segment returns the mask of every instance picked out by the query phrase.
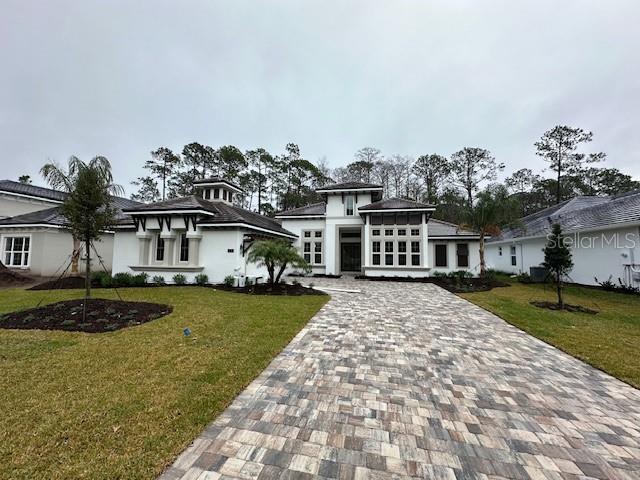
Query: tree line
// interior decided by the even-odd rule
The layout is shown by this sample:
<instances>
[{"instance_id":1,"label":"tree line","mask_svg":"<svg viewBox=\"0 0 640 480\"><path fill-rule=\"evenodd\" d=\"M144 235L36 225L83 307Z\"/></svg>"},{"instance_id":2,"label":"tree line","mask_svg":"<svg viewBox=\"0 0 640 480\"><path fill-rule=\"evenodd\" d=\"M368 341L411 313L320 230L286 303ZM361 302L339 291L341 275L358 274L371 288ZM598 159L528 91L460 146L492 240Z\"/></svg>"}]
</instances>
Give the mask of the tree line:
<instances>
[{"instance_id":1,"label":"tree line","mask_svg":"<svg viewBox=\"0 0 640 480\"><path fill-rule=\"evenodd\" d=\"M357 181L382 185L385 197L399 197L439 205L435 217L455 223L468 223L469 213L483 193L508 198L512 210L508 216L525 216L578 195L611 195L639 188L640 183L615 168L599 167L606 158L605 153L581 151L593 139L593 134L580 128L559 125L545 132L534 145L535 151L547 164L537 172L528 167L515 171L500 184L496 183L498 176L506 168L486 148L466 147L448 156L436 152L415 157L399 155L384 156L378 148L364 147L355 153L353 161L345 166L331 169L324 160L313 162L302 157L298 145L289 142L282 153L273 154L262 148L243 151L232 145L215 148L194 142L186 145L179 154L164 146L154 150L144 166L148 173L132 182L138 188L132 199L148 202L194 194L194 180L217 175L238 184L246 193L239 200L242 206L266 215L320 201L314 189L335 182Z\"/></svg>"}]
</instances>

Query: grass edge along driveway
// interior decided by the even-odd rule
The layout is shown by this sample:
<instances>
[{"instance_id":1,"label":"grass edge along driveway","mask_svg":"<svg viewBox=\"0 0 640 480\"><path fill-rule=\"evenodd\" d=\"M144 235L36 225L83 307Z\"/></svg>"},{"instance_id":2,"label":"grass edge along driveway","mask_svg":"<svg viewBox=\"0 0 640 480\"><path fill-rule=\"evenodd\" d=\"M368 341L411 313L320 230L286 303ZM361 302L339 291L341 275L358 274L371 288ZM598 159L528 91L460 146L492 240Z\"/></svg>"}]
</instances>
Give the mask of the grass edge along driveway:
<instances>
[{"instance_id":1,"label":"grass edge along driveway","mask_svg":"<svg viewBox=\"0 0 640 480\"><path fill-rule=\"evenodd\" d=\"M487 292L465 293L460 296L497 315L512 325L617 378L640 389L640 312L640 296L623 294L572 285L565 287L565 302L572 304L577 304L599 311L597 315L553 311L532 306L529 302L535 300L558 301L552 285L522 284L513 279L504 277L512 286L497 288Z\"/></svg>"},{"instance_id":2,"label":"grass edge along driveway","mask_svg":"<svg viewBox=\"0 0 640 480\"><path fill-rule=\"evenodd\" d=\"M3 411L0 417L0 478L154 478L268 365L330 297L326 296L251 296L195 287L120 289L124 300L166 303L175 306L172 315L144 324L111 333L93 334L31 330L0 330L0 403ZM0 313L32 307L44 296L46 303L80 297L82 292L74 290L43 292L12 289L0 291ZM95 297L116 298L113 290L94 290ZM183 337L183 327L192 329L191 338Z\"/></svg>"}]
</instances>

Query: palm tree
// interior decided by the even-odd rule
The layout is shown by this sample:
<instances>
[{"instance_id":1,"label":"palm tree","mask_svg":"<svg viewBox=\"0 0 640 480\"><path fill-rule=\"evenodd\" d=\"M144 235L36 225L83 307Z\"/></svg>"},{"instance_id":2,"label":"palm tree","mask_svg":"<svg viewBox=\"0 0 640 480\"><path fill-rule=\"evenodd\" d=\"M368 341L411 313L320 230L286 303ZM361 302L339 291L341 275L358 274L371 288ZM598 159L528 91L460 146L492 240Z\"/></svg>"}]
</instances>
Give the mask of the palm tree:
<instances>
[{"instance_id":1,"label":"palm tree","mask_svg":"<svg viewBox=\"0 0 640 480\"><path fill-rule=\"evenodd\" d=\"M67 220L67 227L73 236L74 244L72 260L72 271L77 273L81 241L85 241L86 261L86 296L90 297L90 250L91 242L99 237L104 230L112 226L114 222L115 211L111 205L111 196L123 194L123 188L119 185L113 183L113 177L110 163L104 156L97 156L87 163L82 161L73 155L69 160L66 169L55 163L48 163L41 168L40 173L53 188L67 192L68 196L60 210Z\"/></svg>"},{"instance_id":2,"label":"palm tree","mask_svg":"<svg viewBox=\"0 0 640 480\"><path fill-rule=\"evenodd\" d=\"M282 240L263 240L255 243L249 252L248 256L248 260L261 266L266 267L269 275L269 284L274 285L280 282L281 277L289 265L295 268L299 268L306 272L311 271L308 263L302 258L298 252L289 242Z\"/></svg>"}]
</instances>

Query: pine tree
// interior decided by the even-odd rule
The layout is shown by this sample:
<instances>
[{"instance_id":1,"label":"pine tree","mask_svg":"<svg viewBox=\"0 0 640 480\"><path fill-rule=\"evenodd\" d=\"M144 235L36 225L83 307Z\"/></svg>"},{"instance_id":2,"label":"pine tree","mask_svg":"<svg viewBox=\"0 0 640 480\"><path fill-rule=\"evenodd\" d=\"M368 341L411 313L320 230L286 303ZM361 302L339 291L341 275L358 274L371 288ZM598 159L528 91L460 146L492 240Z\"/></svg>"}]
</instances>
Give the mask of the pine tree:
<instances>
[{"instance_id":1,"label":"pine tree","mask_svg":"<svg viewBox=\"0 0 640 480\"><path fill-rule=\"evenodd\" d=\"M553 277L556 287L558 299L558 304L561 310L564 308L564 304L562 292L563 284L563 277L567 275L573 268L572 254L564 239L560 224L555 223L552 227L552 231L547 237L547 243L543 250L544 254L544 260L543 264L549 271Z\"/></svg>"}]
</instances>

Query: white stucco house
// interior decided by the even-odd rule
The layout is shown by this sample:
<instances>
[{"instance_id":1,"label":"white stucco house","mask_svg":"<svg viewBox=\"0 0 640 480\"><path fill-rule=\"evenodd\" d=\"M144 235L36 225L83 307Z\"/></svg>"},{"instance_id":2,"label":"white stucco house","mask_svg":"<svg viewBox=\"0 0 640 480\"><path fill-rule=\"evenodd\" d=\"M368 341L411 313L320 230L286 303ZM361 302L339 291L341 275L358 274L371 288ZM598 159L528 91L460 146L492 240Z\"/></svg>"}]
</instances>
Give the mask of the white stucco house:
<instances>
[{"instance_id":1,"label":"white stucco house","mask_svg":"<svg viewBox=\"0 0 640 480\"><path fill-rule=\"evenodd\" d=\"M162 276L168 284L177 273L184 275L189 283L193 283L197 274L205 274L211 283L220 283L229 275L237 277L267 277L266 271L247 261L248 250L256 240L276 238L291 241L295 240L295 235L285 229L276 220L233 205L235 196L243 191L236 185L219 177L196 181L196 195L136 206L124 210L126 217L122 219L116 230L114 244L113 272L147 273L151 276Z\"/></svg>"},{"instance_id":2,"label":"white stucco house","mask_svg":"<svg viewBox=\"0 0 640 480\"><path fill-rule=\"evenodd\" d=\"M168 283L176 273L183 274L191 284L199 273L206 274L211 283L221 282L228 276L268 277L266 271L247 261L248 251L256 240L276 238L293 242L316 274L360 273L370 276L428 276L431 272L463 269L478 272L478 235L451 224L430 219L436 207L406 200L394 199L382 200L382 186L361 183L336 184L317 190L327 201L279 213L274 219L241 208L233 204L235 196L243 192L238 186L219 177L197 181L196 195L127 208L115 234L114 245L113 272L144 272L152 276L162 276Z\"/></svg>"},{"instance_id":3,"label":"white stucco house","mask_svg":"<svg viewBox=\"0 0 640 480\"><path fill-rule=\"evenodd\" d=\"M373 184L351 182L329 185L316 191L323 196L323 202L282 212L275 216L286 230L295 234L295 245L317 274L339 275L345 273L354 273L369 276L426 277L437 271L467 270L475 273L479 272L479 238L476 233L442 221L432 219L435 206L398 198L382 199L382 186Z\"/></svg>"},{"instance_id":4,"label":"white stucco house","mask_svg":"<svg viewBox=\"0 0 640 480\"><path fill-rule=\"evenodd\" d=\"M601 281L611 278L615 283L619 279L629 285L640 286L640 191L633 191L621 195L608 197L586 196L577 197L523 218L518 221L514 227L489 240L486 245L487 267L513 273L529 272L530 267L540 265L544 259L543 251L546 241L546 237L554 223L560 223L571 248L574 266L567 280L584 285L597 285L595 278Z\"/></svg>"},{"instance_id":5,"label":"white stucco house","mask_svg":"<svg viewBox=\"0 0 640 480\"><path fill-rule=\"evenodd\" d=\"M64 228L65 220L58 210L68 194L42 187L6 180L0 180L0 248L1 260L7 267L30 275L48 277L61 274L71 258L74 246L72 235ZM106 267L110 270L113 256L113 232L105 232L100 241L94 244ZM124 198L112 197L119 216L122 208L135 206L140 203ZM83 272L84 264L80 261L79 272Z\"/></svg>"}]
</instances>

